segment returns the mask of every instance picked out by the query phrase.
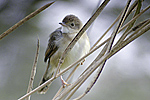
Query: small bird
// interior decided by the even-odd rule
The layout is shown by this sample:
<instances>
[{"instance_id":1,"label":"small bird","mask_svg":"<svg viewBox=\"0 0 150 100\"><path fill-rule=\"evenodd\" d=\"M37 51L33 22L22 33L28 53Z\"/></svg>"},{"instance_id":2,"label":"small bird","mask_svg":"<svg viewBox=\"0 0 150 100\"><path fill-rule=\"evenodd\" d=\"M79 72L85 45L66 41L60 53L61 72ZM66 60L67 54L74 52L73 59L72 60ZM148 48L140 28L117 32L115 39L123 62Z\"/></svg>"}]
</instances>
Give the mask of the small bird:
<instances>
[{"instance_id":1,"label":"small bird","mask_svg":"<svg viewBox=\"0 0 150 100\"><path fill-rule=\"evenodd\" d=\"M42 79L40 83L40 85L42 84L51 78L52 78L57 68L58 63L61 56L64 51L68 45L73 39L77 34L82 27L83 26L81 20L77 17L74 15L68 15L61 21L63 22L59 23L61 26L61 27L57 29L53 32L50 35L50 36L47 48L45 52L45 55L44 62L47 62L48 59L48 64L44 75L43 75ZM76 61L89 52L90 48L90 44L89 39L86 33L86 31L76 43L72 49L71 50L67 55L64 60L60 69L63 69L67 67L72 64L72 63ZM45 94L47 91L50 85L49 83L48 85L47 85L38 91L38 93L43 94Z\"/></svg>"}]
</instances>

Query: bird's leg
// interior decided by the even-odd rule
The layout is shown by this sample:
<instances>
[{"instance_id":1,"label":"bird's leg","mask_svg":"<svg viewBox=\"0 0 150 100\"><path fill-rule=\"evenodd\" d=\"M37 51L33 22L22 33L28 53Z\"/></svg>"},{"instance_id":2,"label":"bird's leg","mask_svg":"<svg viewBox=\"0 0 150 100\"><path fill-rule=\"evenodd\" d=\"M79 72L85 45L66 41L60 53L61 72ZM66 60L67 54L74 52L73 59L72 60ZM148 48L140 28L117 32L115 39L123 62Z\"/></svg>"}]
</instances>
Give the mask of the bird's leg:
<instances>
[{"instance_id":1,"label":"bird's leg","mask_svg":"<svg viewBox=\"0 0 150 100\"><path fill-rule=\"evenodd\" d=\"M68 84L63 78L61 74L60 78L64 89L66 85L67 86L71 85L72 84Z\"/></svg>"}]
</instances>

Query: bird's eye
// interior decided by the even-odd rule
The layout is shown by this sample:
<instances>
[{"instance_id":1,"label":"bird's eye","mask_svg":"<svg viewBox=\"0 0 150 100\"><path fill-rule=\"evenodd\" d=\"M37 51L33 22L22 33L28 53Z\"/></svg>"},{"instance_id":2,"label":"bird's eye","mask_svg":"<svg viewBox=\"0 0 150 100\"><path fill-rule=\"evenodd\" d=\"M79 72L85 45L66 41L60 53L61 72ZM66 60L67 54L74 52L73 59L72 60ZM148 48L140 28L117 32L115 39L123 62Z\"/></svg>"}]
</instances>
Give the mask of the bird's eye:
<instances>
[{"instance_id":1,"label":"bird's eye","mask_svg":"<svg viewBox=\"0 0 150 100\"><path fill-rule=\"evenodd\" d=\"M74 23L71 23L71 26L74 27L75 26Z\"/></svg>"}]
</instances>

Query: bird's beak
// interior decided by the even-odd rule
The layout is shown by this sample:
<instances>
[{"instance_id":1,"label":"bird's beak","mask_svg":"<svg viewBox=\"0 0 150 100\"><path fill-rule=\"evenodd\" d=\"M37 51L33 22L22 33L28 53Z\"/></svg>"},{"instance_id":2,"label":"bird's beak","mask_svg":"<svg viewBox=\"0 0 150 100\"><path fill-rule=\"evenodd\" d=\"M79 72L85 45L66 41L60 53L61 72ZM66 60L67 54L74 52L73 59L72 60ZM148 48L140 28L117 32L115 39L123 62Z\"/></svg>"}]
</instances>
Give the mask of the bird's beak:
<instances>
[{"instance_id":1,"label":"bird's beak","mask_svg":"<svg viewBox=\"0 0 150 100\"><path fill-rule=\"evenodd\" d=\"M66 24L62 22L63 23L58 23L61 25L65 27L67 27L67 25Z\"/></svg>"}]
</instances>

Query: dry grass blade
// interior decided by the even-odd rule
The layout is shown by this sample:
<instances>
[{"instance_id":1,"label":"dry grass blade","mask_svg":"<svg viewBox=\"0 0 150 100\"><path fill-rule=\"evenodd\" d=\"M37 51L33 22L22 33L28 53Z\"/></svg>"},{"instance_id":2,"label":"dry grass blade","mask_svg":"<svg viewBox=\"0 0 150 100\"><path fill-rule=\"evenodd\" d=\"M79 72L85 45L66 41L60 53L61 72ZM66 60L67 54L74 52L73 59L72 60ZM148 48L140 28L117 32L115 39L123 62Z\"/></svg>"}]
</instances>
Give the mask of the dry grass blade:
<instances>
[{"instance_id":1,"label":"dry grass blade","mask_svg":"<svg viewBox=\"0 0 150 100\"><path fill-rule=\"evenodd\" d=\"M90 51L90 53L93 52L99 48L110 40L110 38L107 39L99 45L94 48L94 49ZM81 77L90 67L90 66L80 75Z\"/></svg>"},{"instance_id":2,"label":"dry grass blade","mask_svg":"<svg viewBox=\"0 0 150 100\"><path fill-rule=\"evenodd\" d=\"M92 50L87 54L80 59L76 62L71 65L62 71L57 75L57 77L61 75L63 75L61 74L67 71L75 65L82 61L82 60L91 54L103 45L111 39L109 38L102 43ZM58 92L53 99L54 100L55 100L56 96L57 97L60 92ZM59 91L63 89L61 87ZM81 82L82 83L85 81ZM80 86L79 84L78 86ZM76 89L78 89L77 87ZM82 74L81 73L81 75L82 75ZM75 92L75 89L74 90ZM72 93L73 93L73 92L72 91Z\"/></svg>"},{"instance_id":3,"label":"dry grass blade","mask_svg":"<svg viewBox=\"0 0 150 100\"><path fill-rule=\"evenodd\" d=\"M116 44L116 45L119 44L128 34L126 34L129 31L129 33L133 30L130 30L133 26L136 21L136 19L133 22L129 23L128 27L127 28L121 37ZM141 9L141 2L139 0L138 5L136 11L133 17L135 17L138 14L140 13L140 9ZM129 30L130 30L130 31Z\"/></svg>"},{"instance_id":4,"label":"dry grass blade","mask_svg":"<svg viewBox=\"0 0 150 100\"><path fill-rule=\"evenodd\" d=\"M74 89L74 91L65 99L68 100L74 93L83 83L83 81L84 83L86 79L92 74L91 69L86 72L86 73L79 77L77 81L76 81L70 86L63 91L62 94L59 94L61 95L57 97L56 100L59 100L67 94L72 90ZM102 51L102 53L99 54L95 61L103 56L104 52L103 54L104 51ZM90 65L91 66L95 65L94 64L94 63ZM107 48L103 49L106 50L106 49ZM93 71L94 71L94 70L93 69Z\"/></svg>"},{"instance_id":5,"label":"dry grass blade","mask_svg":"<svg viewBox=\"0 0 150 100\"><path fill-rule=\"evenodd\" d=\"M138 30L134 33L133 32L134 36L132 38L130 37L126 39L128 40L124 41L124 43L118 46L115 46L116 48L114 48L109 52L112 52L108 54L112 55L110 57L114 54L120 50L129 43L133 41L133 40L137 38L141 35L145 33L145 32L149 30L150 26L150 25L148 25L146 24L149 24L150 22L148 19L146 22L144 20L145 24L143 24L142 26L139 24L140 27L141 26ZM75 99L73 100L79 100L85 96L89 91L97 79L101 72L103 68L103 65L105 64L102 63L100 68L99 69L96 77L94 78L95 80L91 82L90 86L88 87L84 93ZM118 48L116 47L119 47L119 50L115 52L114 53L115 49L116 49ZM144 27L146 28L142 29ZM140 32L138 31L141 30ZM147 27L144 26L146 26L147 25Z\"/></svg>"},{"instance_id":6,"label":"dry grass blade","mask_svg":"<svg viewBox=\"0 0 150 100\"><path fill-rule=\"evenodd\" d=\"M107 53L109 53L113 44L115 38L117 34L119 29L123 23L126 17L128 9L129 9L129 6L131 2L131 0L129 0L123 12L121 17L117 26L113 32L111 36L111 38L109 42L108 43ZM91 83L91 84L87 89L85 92L86 95L94 85L99 77L101 72L102 72L103 69L105 64L106 60L101 64L101 68L98 70L98 74L97 75Z\"/></svg>"},{"instance_id":7,"label":"dry grass blade","mask_svg":"<svg viewBox=\"0 0 150 100\"><path fill-rule=\"evenodd\" d=\"M107 4L110 0L105 0L101 5L96 11L93 15L87 22L75 37L67 47L63 53L60 59L58 64L57 69L55 76L56 76L60 68L61 64L62 64L64 59L68 52L72 49L75 44L79 39L82 35L88 28L92 23L98 16Z\"/></svg>"},{"instance_id":8,"label":"dry grass blade","mask_svg":"<svg viewBox=\"0 0 150 100\"><path fill-rule=\"evenodd\" d=\"M150 23L150 22L147 21L145 24L149 24L147 26L143 25L144 26L146 26L142 29L137 30L135 33L132 34L136 34L135 35L126 39L121 45L117 46L111 50L110 51L110 52L103 57L96 63L94 67L90 68L93 69L90 71L92 71L99 66L95 66L98 64L102 64L103 61L111 57L112 56L124 47L131 42L146 32L150 29L150 24L147 23ZM86 73L85 74L85 75L89 73L88 72ZM80 96L81 98L84 94Z\"/></svg>"},{"instance_id":9,"label":"dry grass blade","mask_svg":"<svg viewBox=\"0 0 150 100\"><path fill-rule=\"evenodd\" d=\"M88 92L89 92L91 88L95 83L99 76L102 71L104 65L103 63L97 72L98 73L94 76L96 76L93 81L92 81L90 85L82 95L81 95L77 98L74 100L79 100L84 97L87 93ZM144 21L139 24L133 28L130 30L135 30L136 27L140 28L139 27L142 25L144 26L142 27L139 29L137 31L137 32L141 30L141 29L142 28L148 24L150 23L150 20L145 20L147 21ZM131 38L130 36L129 38ZM144 23L145 23L145 24L144 25ZM135 34L135 33L134 32L134 34Z\"/></svg>"},{"instance_id":10,"label":"dry grass blade","mask_svg":"<svg viewBox=\"0 0 150 100\"><path fill-rule=\"evenodd\" d=\"M106 31L99 39L91 48L91 50L96 46L107 33L115 24L120 18L122 13L122 11L116 19ZM136 0L131 6L129 9L129 10L126 16L125 15L125 19L130 15L128 14L132 14L131 13L136 6L137 6L138 2L138 0ZM88 66L88 68L81 74L86 73L84 72L90 68ZM107 40L110 39L109 37ZM145 11L146 11L146 10L145 9Z\"/></svg>"},{"instance_id":11,"label":"dry grass blade","mask_svg":"<svg viewBox=\"0 0 150 100\"><path fill-rule=\"evenodd\" d=\"M142 5L140 0L139 0L138 5L136 9L135 13L133 17L134 17L138 14L139 14L141 9L141 5ZM125 31L125 33L132 28L134 24L136 21L135 19L132 23L130 23Z\"/></svg>"},{"instance_id":12,"label":"dry grass blade","mask_svg":"<svg viewBox=\"0 0 150 100\"><path fill-rule=\"evenodd\" d=\"M80 63L78 64L77 65L68 76L66 80L64 81L68 82L74 73L80 65ZM56 94L53 98L52 100L56 100L54 99L60 94L63 89L63 87L62 85Z\"/></svg>"},{"instance_id":13,"label":"dry grass blade","mask_svg":"<svg viewBox=\"0 0 150 100\"><path fill-rule=\"evenodd\" d=\"M127 23L122 27L120 28L119 32L120 32L133 22L140 16L150 8L150 5L147 7L138 14Z\"/></svg>"},{"instance_id":14,"label":"dry grass blade","mask_svg":"<svg viewBox=\"0 0 150 100\"><path fill-rule=\"evenodd\" d=\"M147 25L150 23L150 19L145 22L144 20L144 23L141 24L143 25L140 24L133 28L135 32L128 37L128 38L123 41L124 42L131 39L137 35L139 31L141 31L145 26L146 28L146 24ZM147 26L147 27L148 27L149 26ZM120 42L120 44L121 44L121 43Z\"/></svg>"},{"instance_id":15,"label":"dry grass blade","mask_svg":"<svg viewBox=\"0 0 150 100\"><path fill-rule=\"evenodd\" d=\"M27 16L23 19L21 20L17 23L11 27L3 33L0 35L0 41L2 39L10 33L20 26L24 23L38 14L47 8L55 2L56 1L49 3L38 9Z\"/></svg>"},{"instance_id":16,"label":"dry grass blade","mask_svg":"<svg viewBox=\"0 0 150 100\"><path fill-rule=\"evenodd\" d=\"M81 100L91 89L94 85L95 84L99 76L99 77L101 72L102 72L103 68L105 67L103 66L105 62L104 62L100 65L96 74L93 81L91 83L88 87L84 93L77 97L78 97L72 100ZM79 86L81 86L83 82L79 84L75 89L77 90L79 88ZM74 93L75 91L73 91ZM76 89L77 88L77 89Z\"/></svg>"},{"instance_id":17,"label":"dry grass blade","mask_svg":"<svg viewBox=\"0 0 150 100\"><path fill-rule=\"evenodd\" d=\"M110 38L109 38L95 48L83 57L73 64L66 68L62 71L55 77L53 77L47 81L43 84L39 86L30 92L18 99L18 100L22 100L30 95L34 93L45 86L50 83L58 77L60 76L67 71L80 62L85 58L91 54L103 45L108 41L109 41Z\"/></svg>"},{"instance_id":18,"label":"dry grass blade","mask_svg":"<svg viewBox=\"0 0 150 100\"><path fill-rule=\"evenodd\" d=\"M123 13L120 19L118 24L114 30L111 36L110 42L108 46L108 52L107 53L110 51L113 44L115 38L120 28L125 20L127 13L127 12L129 8L129 6L131 2L131 0L128 0L126 7L124 8Z\"/></svg>"},{"instance_id":19,"label":"dry grass blade","mask_svg":"<svg viewBox=\"0 0 150 100\"><path fill-rule=\"evenodd\" d=\"M96 62L93 66L97 65L95 66L97 67L91 67L91 69L89 70L84 74L80 77L77 79L79 80L77 80L72 84L70 85L72 86L67 87L56 99L56 100L60 100L61 98L65 96L78 85L80 85L80 83L84 82L87 78L89 76L98 68L99 64L99 63ZM102 60L108 59L106 58Z\"/></svg>"},{"instance_id":20,"label":"dry grass blade","mask_svg":"<svg viewBox=\"0 0 150 100\"><path fill-rule=\"evenodd\" d=\"M18 99L18 100L22 100L36 92L40 89L47 85L48 84L49 84L54 80L57 78L53 77L47 81L33 90L23 96Z\"/></svg>"},{"instance_id":21,"label":"dry grass blade","mask_svg":"<svg viewBox=\"0 0 150 100\"><path fill-rule=\"evenodd\" d=\"M119 45L118 45L114 47L113 48L107 56L109 57L113 55L123 48L131 42L143 34L149 30L150 30L150 24L146 25L147 26L144 25L142 25L146 27L142 28L141 26L141 28L133 33L134 35L131 36L133 37L129 37ZM145 24L150 23L150 22L146 22ZM140 30L140 31L139 32L139 30Z\"/></svg>"},{"instance_id":22,"label":"dry grass blade","mask_svg":"<svg viewBox=\"0 0 150 100\"><path fill-rule=\"evenodd\" d=\"M106 52L109 53L109 51L110 51L114 40L116 35L117 35L119 29L124 21L126 17L127 12L129 8L129 6L131 2L131 0L129 0L122 14L117 26L113 32L111 36L111 38L109 42L108 43L108 48L103 49L108 51ZM99 77L104 67L106 60L101 64L101 66L98 71L95 77L94 78L94 79L91 83L87 88L85 92L86 93L84 93L80 96L77 98L81 98L85 96L85 94L87 94L91 89L94 85ZM97 61L97 60L101 58L103 56L101 56L93 61L92 64L93 62L95 63L94 61Z\"/></svg>"},{"instance_id":23,"label":"dry grass blade","mask_svg":"<svg viewBox=\"0 0 150 100\"><path fill-rule=\"evenodd\" d=\"M99 0L96 7L93 11L91 15L94 14L94 13L97 9L101 3L101 0ZM88 34L90 34L95 21L91 24L91 25L87 31Z\"/></svg>"},{"instance_id":24,"label":"dry grass blade","mask_svg":"<svg viewBox=\"0 0 150 100\"><path fill-rule=\"evenodd\" d=\"M38 37L37 45L37 49L35 58L34 63L32 69L29 83L27 91L28 94L32 89L33 87L34 78L36 73L36 69L38 60L39 52L40 45L39 44L39 39ZM26 100L30 100L30 95L27 99L26 97Z\"/></svg>"},{"instance_id":25,"label":"dry grass blade","mask_svg":"<svg viewBox=\"0 0 150 100\"><path fill-rule=\"evenodd\" d=\"M89 66L93 66L96 62L96 61L102 57L106 52L108 45L108 43L107 43L99 54L96 58ZM85 83L85 81L89 76L89 75L83 79L82 80L78 85L79 86L75 87L75 89L71 92L72 93L68 95L67 100L71 98L71 97L76 91L83 83L84 81ZM76 100L77 99L78 100L79 98L82 99L80 98L86 95L83 95L81 96L80 97L75 99ZM89 88L86 89L90 89L88 90L84 93L87 94L89 90L91 89ZM92 87L93 85L93 81L92 84L89 86ZM102 68L100 65L100 70ZM82 77L83 73L82 75L79 77ZM95 79L94 81L96 82ZM88 69L87 71L89 71ZM105 63L105 62L104 61L104 63Z\"/></svg>"},{"instance_id":26,"label":"dry grass blade","mask_svg":"<svg viewBox=\"0 0 150 100\"><path fill-rule=\"evenodd\" d=\"M102 39L108 32L115 24L119 19L121 15L122 14L120 14L113 23L112 25L111 23L111 25L105 32L96 42L91 48L90 50L92 50Z\"/></svg>"},{"instance_id":27,"label":"dry grass blade","mask_svg":"<svg viewBox=\"0 0 150 100\"><path fill-rule=\"evenodd\" d=\"M137 7L138 3L139 0L135 0L135 2L131 5L127 14L125 18L125 21L129 15L133 12L135 11L133 10ZM143 2L142 0L141 2Z\"/></svg>"},{"instance_id":28,"label":"dry grass blade","mask_svg":"<svg viewBox=\"0 0 150 100\"><path fill-rule=\"evenodd\" d=\"M129 30L128 32L124 32L123 34L119 39L115 45L115 46L120 44L122 41L123 43L123 41L127 36L128 35L132 32L138 29L139 28L145 23L150 20L150 19L148 19L146 20L141 22L137 25Z\"/></svg>"},{"instance_id":29,"label":"dry grass blade","mask_svg":"<svg viewBox=\"0 0 150 100\"><path fill-rule=\"evenodd\" d=\"M125 42L120 45L122 46L116 46L106 55L99 60L96 64L91 67L92 70L89 71L83 74L81 78L80 76L79 78L76 82L66 89L69 90L73 88L74 88L75 85L79 82L80 83L81 82L84 77L85 79L85 75L90 74L99 67L100 63L101 65L103 61L109 58L119 51L120 50L125 46L131 42L135 39L139 37L140 35L144 34L144 32L148 31L150 29L150 25L148 25L148 26L140 31L141 32L137 31L140 32L135 36L130 39L125 41ZM63 70L62 72L58 74L54 79L54 77L49 80L40 86L36 88L29 93L25 95L19 99L17 100L22 100L28 96L34 93L39 89L40 89L46 85L47 84L48 84L61 75L68 70ZM91 52L90 53L91 55Z\"/></svg>"},{"instance_id":30,"label":"dry grass blade","mask_svg":"<svg viewBox=\"0 0 150 100\"><path fill-rule=\"evenodd\" d=\"M90 85L87 88L84 93L75 99L76 100L78 100L82 98L89 92L96 82L99 77L100 76L105 64L106 60L113 56L115 54L131 42L146 32L150 29L150 19L148 19L140 23L133 27L135 20L146 11L150 8L150 6L149 6L140 12L141 4L137 2L140 0L136 0L132 5L129 9L129 7L131 0L128 0L128 2L125 8L116 21L110 27L106 33L107 33L112 26L119 20L117 26L110 37L102 43L96 47L95 47L97 44L94 46L93 47L89 53L77 61L60 72L59 71L59 67L60 69L61 65L67 54L72 48L78 40L86 30L96 18L107 4L110 0L105 0L104 2L97 10L93 15L87 22L76 36L68 46L65 50L61 57L61 58L58 64L57 70L54 77L53 77L40 86L31 91L22 97L17 100L22 100L34 93L43 87L50 83L58 77L63 74L74 66L79 63L85 58L91 54L103 45L105 44L104 48L103 49L99 54L97 57L80 76L77 80L65 89L61 88L60 89L56 95L54 96L53 100L59 100L65 97L66 100L69 100L72 96L78 89L87 79L97 68L99 68L97 73L93 80L92 80ZM134 17L126 24L121 28L121 27L125 20L129 15L135 8L136 6L137 8ZM117 34L118 33L124 29L124 28L128 27L126 30L114 46L113 45L114 40ZM70 75L74 73L72 72L71 72L67 80L72 76ZM130 26L130 27L127 26L131 25ZM103 38L102 36L101 39Z\"/></svg>"},{"instance_id":31,"label":"dry grass blade","mask_svg":"<svg viewBox=\"0 0 150 100\"><path fill-rule=\"evenodd\" d=\"M97 45L108 32L115 24L120 18L122 13L122 11L111 25L105 32L97 41L91 48L91 50ZM125 20L128 16L133 10L137 5L138 4L138 0L136 0L131 6L127 14Z\"/></svg>"}]
</instances>

